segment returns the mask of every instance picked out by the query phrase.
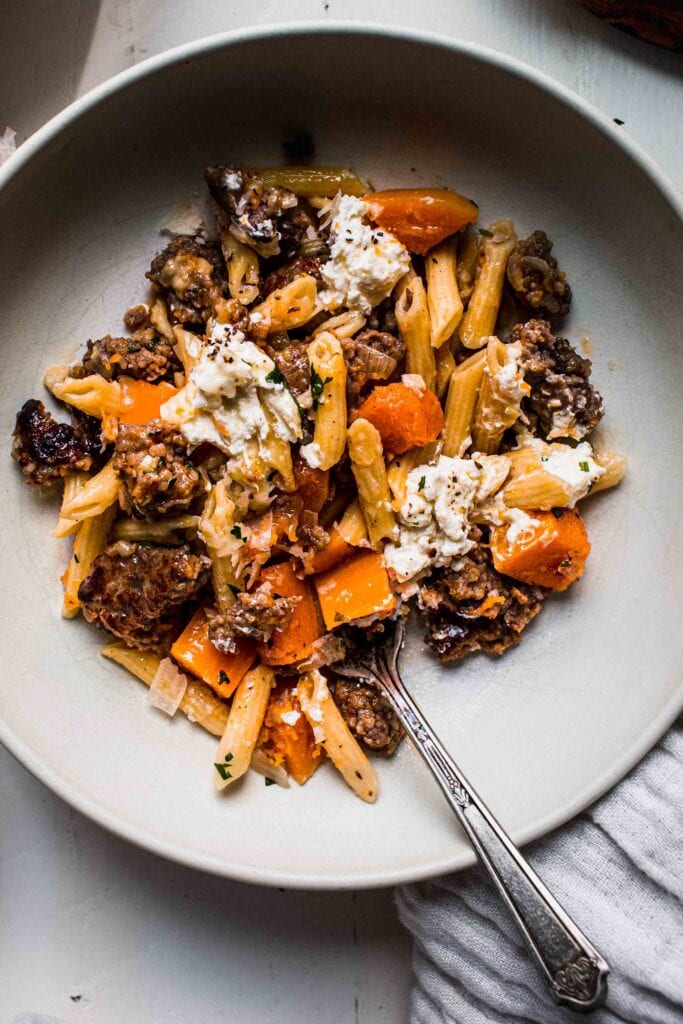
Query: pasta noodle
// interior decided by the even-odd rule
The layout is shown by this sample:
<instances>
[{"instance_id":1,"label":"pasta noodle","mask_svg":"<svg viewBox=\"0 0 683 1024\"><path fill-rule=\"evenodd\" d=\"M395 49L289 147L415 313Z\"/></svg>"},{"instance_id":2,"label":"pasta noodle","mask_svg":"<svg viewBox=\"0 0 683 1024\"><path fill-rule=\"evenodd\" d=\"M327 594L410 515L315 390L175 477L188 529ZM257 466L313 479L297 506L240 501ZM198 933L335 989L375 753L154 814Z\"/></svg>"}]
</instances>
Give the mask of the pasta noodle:
<instances>
[{"instance_id":1,"label":"pasta noodle","mask_svg":"<svg viewBox=\"0 0 683 1024\"><path fill-rule=\"evenodd\" d=\"M387 480L392 496L392 507L394 511L399 512L405 500L407 491L407 476L417 466L427 464L435 458L437 451L437 441L425 446L411 449L393 461L387 468Z\"/></svg>"},{"instance_id":2,"label":"pasta noodle","mask_svg":"<svg viewBox=\"0 0 683 1024\"><path fill-rule=\"evenodd\" d=\"M359 311L355 310L349 310L331 317L316 327L312 333L311 337L314 338L324 331L331 331L338 338L351 338L365 326L366 320L365 316Z\"/></svg>"},{"instance_id":3,"label":"pasta noodle","mask_svg":"<svg viewBox=\"0 0 683 1024\"><path fill-rule=\"evenodd\" d=\"M73 618L78 612L80 605L78 594L79 587L89 572L95 558L104 551L115 513L114 507L110 507L99 515L80 522L74 541L73 553L63 577L64 595L62 613L65 618Z\"/></svg>"},{"instance_id":4,"label":"pasta noodle","mask_svg":"<svg viewBox=\"0 0 683 1024\"><path fill-rule=\"evenodd\" d=\"M298 684L297 693L303 711L314 731L314 735L319 736L330 759L349 787L364 801L374 804L378 793L378 782L375 770L355 739L331 696L324 677L317 669L304 674Z\"/></svg>"},{"instance_id":5,"label":"pasta noodle","mask_svg":"<svg viewBox=\"0 0 683 1024\"><path fill-rule=\"evenodd\" d=\"M100 515L117 500L119 488L119 480L110 461L94 476L68 501L62 505L62 519L79 522L92 517ZM59 527L55 532L55 536L63 536L72 531L70 526L63 532Z\"/></svg>"},{"instance_id":6,"label":"pasta noodle","mask_svg":"<svg viewBox=\"0 0 683 1024\"><path fill-rule=\"evenodd\" d=\"M254 249L238 239L228 231L223 231L221 235L221 245L228 273L228 284L231 297L247 305L255 301L259 293L259 263L258 256Z\"/></svg>"},{"instance_id":7,"label":"pasta noodle","mask_svg":"<svg viewBox=\"0 0 683 1024\"><path fill-rule=\"evenodd\" d=\"M44 381L45 385L57 399L100 419L117 415L121 405L121 386L116 382L107 380L99 374L93 374L80 378L68 377L68 367L54 367L47 371Z\"/></svg>"},{"instance_id":8,"label":"pasta noodle","mask_svg":"<svg viewBox=\"0 0 683 1024\"><path fill-rule=\"evenodd\" d=\"M199 517L191 514L186 514L175 517L147 522L131 518L121 520L114 525L113 534L114 538L133 541L162 543L174 539L174 535L179 532L196 531L199 525Z\"/></svg>"},{"instance_id":9,"label":"pasta noodle","mask_svg":"<svg viewBox=\"0 0 683 1024\"><path fill-rule=\"evenodd\" d=\"M199 360L202 346L201 341L195 334L180 327L173 327L173 332L175 339L175 350L178 357L183 366L186 378L189 379L190 373Z\"/></svg>"},{"instance_id":10,"label":"pasta noodle","mask_svg":"<svg viewBox=\"0 0 683 1024\"><path fill-rule=\"evenodd\" d=\"M224 478L213 486L205 502L199 526L200 537L204 541L212 563L212 580L217 607L222 614L226 613L235 600L235 590L243 589L243 579L244 569L242 557L245 542L233 532L236 523L235 504L228 492L228 480Z\"/></svg>"},{"instance_id":11,"label":"pasta noodle","mask_svg":"<svg viewBox=\"0 0 683 1024\"><path fill-rule=\"evenodd\" d=\"M246 173L255 175L262 179L266 188L279 187L285 188L302 197L323 197L330 198L339 193L360 196L366 195L370 190L351 170L339 167L328 167L287 166L275 168L245 168Z\"/></svg>"},{"instance_id":12,"label":"pasta noodle","mask_svg":"<svg viewBox=\"0 0 683 1024\"><path fill-rule=\"evenodd\" d=\"M480 353L459 365L451 376L445 408L445 424L443 434L443 454L450 457L462 456L470 446L472 439L471 434L473 421L484 371L485 353Z\"/></svg>"},{"instance_id":13,"label":"pasta noodle","mask_svg":"<svg viewBox=\"0 0 683 1024\"><path fill-rule=\"evenodd\" d=\"M268 323L269 333L283 332L303 326L310 320L317 310L317 286L315 278L310 275L302 274L287 285L273 292L252 311L252 317L255 313Z\"/></svg>"},{"instance_id":14,"label":"pasta noodle","mask_svg":"<svg viewBox=\"0 0 683 1024\"><path fill-rule=\"evenodd\" d=\"M368 546L368 536L367 527L360 503L359 499L355 498L347 507L336 526L337 531L347 543L353 546Z\"/></svg>"},{"instance_id":15,"label":"pasta noodle","mask_svg":"<svg viewBox=\"0 0 683 1024\"><path fill-rule=\"evenodd\" d=\"M431 346L438 349L452 337L463 315L463 304L459 294L456 276L456 258L455 241L446 240L431 250L425 258L425 272L427 284L427 295L431 329Z\"/></svg>"},{"instance_id":16,"label":"pasta noodle","mask_svg":"<svg viewBox=\"0 0 683 1024\"><path fill-rule=\"evenodd\" d=\"M317 407L315 413L315 425L312 445L302 449L302 454L320 469L328 470L341 459L346 445L347 406L346 401L346 365L341 344L338 338L330 332L325 331L316 337L307 348L312 370L312 380L318 383Z\"/></svg>"},{"instance_id":17,"label":"pasta noodle","mask_svg":"<svg viewBox=\"0 0 683 1024\"><path fill-rule=\"evenodd\" d=\"M529 385L523 382L517 370L511 351L496 338L492 336L487 343L484 371L478 398L472 429L473 450L486 454L491 454L497 451L505 431L519 419L521 411L520 405L522 398L529 394ZM508 377L506 371L509 367L515 372Z\"/></svg>"},{"instance_id":18,"label":"pasta noodle","mask_svg":"<svg viewBox=\"0 0 683 1024\"><path fill-rule=\"evenodd\" d=\"M456 279L461 300L466 308L471 296L475 279L478 256L479 238L476 231L469 225L461 237L456 268Z\"/></svg>"},{"instance_id":19,"label":"pasta noodle","mask_svg":"<svg viewBox=\"0 0 683 1024\"><path fill-rule=\"evenodd\" d=\"M442 399L448 389L453 372L457 369L456 364L452 351L450 342L446 342L440 348L436 350L436 381L435 388L437 396Z\"/></svg>"},{"instance_id":20,"label":"pasta noodle","mask_svg":"<svg viewBox=\"0 0 683 1024\"><path fill-rule=\"evenodd\" d=\"M517 241L513 223L508 220L501 220L492 224L490 229L491 237L485 237L480 247L478 272L468 306L460 325L459 334L462 344L467 348L480 348L486 339L493 334L500 304L508 259Z\"/></svg>"},{"instance_id":21,"label":"pasta noodle","mask_svg":"<svg viewBox=\"0 0 683 1024\"><path fill-rule=\"evenodd\" d=\"M351 465L358 489L360 504L366 524L371 546L376 549L380 547L382 541L395 539L397 532L396 522L391 504L381 438L376 428L367 420L359 418L352 423L347 432L349 454Z\"/></svg>"},{"instance_id":22,"label":"pasta noodle","mask_svg":"<svg viewBox=\"0 0 683 1024\"><path fill-rule=\"evenodd\" d=\"M625 456L614 453L599 453L596 457L598 464L604 469L604 473L594 482L589 494L608 489L617 485L625 475L627 467L627 460Z\"/></svg>"},{"instance_id":23,"label":"pasta noodle","mask_svg":"<svg viewBox=\"0 0 683 1024\"><path fill-rule=\"evenodd\" d=\"M245 674L234 695L226 726L220 741L214 765L216 771L215 782L217 789L222 790L246 773L249 767L263 721L275 676L274 670L264 665L259 665Z\"/></svg>"},{"instance_id":24,"label":"pasta noodle","mask_svg":"<svg viewBox=\"0 0 683 1024\"><path fill-rule=\"evenodd\" d=\"M431 343L431 329L427 297L423 283L416 273L411 270L402 278L397 287L397 295L395 307L395 313L401 337L406 346L406 373L417 374L422 377L428 389L434 390L436 385L436 370L435 355Z\"/></svg>"},{"instance_id":25,"label":"pasta noodle","mask_svg":"<svg viewBox=\"0 0 683 1024\"><path fill-rule=\"evenodd\" d=\"M150 308L150 322L160 335L173 344L175 340L174 332L169 320L168 311L165 301L161 298L157 298Z\"/></svg>"},{"instance_id":26,"label":"pasta noodle","mask_svg":"<svg viewBox=\"0 0 683 1024\"><path fill-rule=\"evenodd\" d=\"M57 526L52 535L56 537L64 537L77 531L79 525L77 520L72 520L65 517L63 513L63 509L64 505L70 502L84 487L90 478L90 474L83 472L75 472L67 475L64 479L64 488L62 502L62 508Z\"/></svg>"},{"instance_id":27,"label":"pasta noodle","mask_svg":"<svg viewBox=\"0 0 683 1024\"><path fill-rule=\"evenodd\" d=\"M190 721L199 724L212 735L222 736L228 720L228 708L225 703L217 698L209 686L188 676L188 684L180 704L180 708ZM159 655L150 651L135 650L127 647L123 643L117 642L105 646L101 650L102 655L120 665L149 687L154 679L161 660Z\"/></svg>"}]
</instances>

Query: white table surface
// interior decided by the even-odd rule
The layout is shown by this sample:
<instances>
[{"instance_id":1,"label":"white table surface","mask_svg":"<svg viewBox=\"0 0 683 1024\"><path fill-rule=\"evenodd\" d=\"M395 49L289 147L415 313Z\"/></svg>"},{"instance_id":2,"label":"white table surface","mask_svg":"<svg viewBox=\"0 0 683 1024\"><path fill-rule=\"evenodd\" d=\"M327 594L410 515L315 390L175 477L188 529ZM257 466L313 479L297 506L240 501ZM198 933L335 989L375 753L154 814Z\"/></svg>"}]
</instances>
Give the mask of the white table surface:
<instances>
[{"instance_id":1,"label":"white table surface","mask_svg":"<svg viewBox=\"0 0 683 1024\"><path fill-rule=\"evenodd\" d=\"M102 831L50 793L0 748L0 1024L8 1024L31 1012L74 1024L183 1024L221 1020L271 1024L401 1024L409 1018L410 951L388 891L327 894L260 889L217 879L159 860ZM679 187L683 176L683 60L606 27L572 0L314 0L23 0L2 5L0 19L0 131L11 124L21 141L63 106L112 74L178 43L230 28L304 20L351 19L427 29L493 47L544 70L623 123L623 129L645 146Z\"/></svg>"}]
</instances>

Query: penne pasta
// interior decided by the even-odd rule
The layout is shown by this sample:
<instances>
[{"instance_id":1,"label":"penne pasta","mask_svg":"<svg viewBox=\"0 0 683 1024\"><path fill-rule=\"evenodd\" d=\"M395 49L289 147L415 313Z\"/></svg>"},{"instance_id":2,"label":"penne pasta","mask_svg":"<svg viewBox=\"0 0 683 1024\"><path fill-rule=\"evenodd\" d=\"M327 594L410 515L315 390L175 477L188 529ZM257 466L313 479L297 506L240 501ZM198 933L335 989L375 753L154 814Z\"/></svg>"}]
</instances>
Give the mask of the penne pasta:
<instances>
[{"instance_id":1,"label":"penne pasta","mask_svg":"<svg viewBox=\"0 0 683 1024\"><path fill-rule=\"evenodd\" d=\"M228 719L228 706L214 695L210 687L192 677L188 677L188 684L180 704L180 708L190 721L198 724L213 735L221 736L225 730ZM104 657L117 663L149 687L155 678L161 659L160 655L150 651L133 650L120 641L104 646L100 652Z\"/></svg>"},{"instance_id":2,"label":"penne pasta","mask_svg":"<svg viewBox=\"0 0 683 1024\"><path fill-rule=\"evenodd\" d=\"M115 523L112 533L113 538L132 541L161 543L174 539L174 535L179 532L197 531L200 521L198 515L185 514L160 520L147 522L131 518L121 520Z\"/></svg>"},{"instance_id":3,"label":"penne pasta","mask_svg":"<svg viewBox=\"0 0 683 1024\"><path fill-rule=\"evenodd\" d=\"M589 494L608 489L617 485L625 475L627 468L627 460L625 456L614 453L602 453L596 454L596 459L598 463L604 470L603 475L598 478L593 485Z\"/></svg>"},{"instance_id":4,"label":"penne pasta","mask_svg":"<svg viewBox=\"0 0 683 1024\"><path fill-rule=\"evenodd\" d=\"M395 306L395 313L398 324L400 335L406 346L406 373L421 375L427 388L434 391L436 384L436 370L435 355L431 343L431 329L427 297L424 285L418 275L412 269L402 278L397 287L397 296Z\"/></svg>"},{"instance_id":5,"label":"penne pasta","mask_svg":"<svg viewBox=\"0 0 683 1024\"><path fill-rule=\"evenodd\" d=\"M349 310L336 315L332 316L316 327L311 336L313 339L324 331L331 331L337 338L348 338L352 337L364 327L366 322L366 318L359 310Z\"/></svg>"},{"instance_id":6,"label":"penne pasta","mask_svg":"<svg viewBox=\"0 0 683 1024\"><path fill-rule=\"evenodd\" d=\"M397 534L397 526L391 503L381 438L376 428L367 420L360 418L351 423L347 433L349 455L358 490L360 504L365 521L371 546L376 549L380 548L383 540L394 540Z\"/></svg>"},{"instance_id":7,"label":"penne pasta","mask_svg":"<svg viewBox=\"0 0 683 1024\"><path fill-rule=\"evenodd\" d=\"M175 335L169 319L167 306L164 300L159 296L151 306L149 315L151 324L160 335L173 344L175 343Z\"/></svg>"},{"instance_id":8,"label":"penne pasta","mask_svg":"<svg viewBox=\"0 0 683 1024\"><path fill-rule=\"evenodd\" d=\"M301 449L302 456L313 466L322 470L328 470L342 458L346 444L347 405L346 400L346 365L340 340L333 334L326 331L315 337L308 347L308 352L312 374L312 387L317 404L313 442Z\"/></svg>"},{"instance_id":9,"label":"penne pasta","mask_svg":"<svg viewBox=\"0 0 683 1024\"><path fill-rule=\"evenodd\" d=\"M407 491L407 476L417 466L429 463L436 457L438 446L437 441L430 444L409 450L389 464L387 471L387 479L392 498L392 507L395 512L399 512L405 500Z\"/></svg>"},{"instance_id":10,"label":"penne pasta","mask_svg":"<svg viewBox=\"0 0 683 1024\"><path fill-rule=\"evenodd\" d=\"M244 305L250 305L258 297L260 280L258 255L252 248L236 238L230 231L223 231L220 236L221 245L228 273L228 284L231 297L239 301Z\"/></svg>"},{"instance_id":11,"label":"penne pasta","mask_svg":"<svg viewBox=\"0 0 683 1024\"><path fill-rule=\"evenodd\" d=\"M311 275L303 274L283 287L275 290L261 303L252 310L252 316L260 316L268 325L269 333L285 332L305 325L313 316L317 310L317 282Z\"/></svg>"},{"instance_id":12,"label":"penne pasta","mask_svg":"<svg viewBox=\"0 0 683 1024\"><path fill-rule=\"evenodd\" d=\"M425 258L425 271L427 286L427 294L431 331L431 346L439 350L453 335L463 315L463 304L459 294L456 276L457 265L455 243L454 239L448 239L432 249Z\"/></svg>"},{"instance_id":13,"label":"penne pasta","mask_svg":"<svg viewBox=\"0 0 683 1024\"><path fill-rule=\"evenodd\" d=\"M71 520L64 516L63 511L64 506L75 498L85 486L90 478L90 474L83 472L75 472L67 475L64 479L64 486L61 510L57 526L52 535L56 537L64 537L77 531L79 524L77 520Z\"/></svg>"},{"instance_id":14,"label":"penne pasta","mask_svg":"<svg viewBox=\"0 0 683 1024\"><path fill-rule=\"evenodd\" d=\"M336 526L337 531L347 543L353 546L368 546L368 535L366 522L360 505L360 501L357 497L347 507Z\"/></svg>"},{"instance_id":15,"label":"penne pasta","mask_svg":"<svg viewBox=\"0 0 683 1024\"><path fill-rule=\"evenodd\" d=\"M62 521L79 522L100 515L108 508L116 502L119 489L119 480L110 461L94 476L68 501L63 503L62 510ZM71 532L70 524L64 533L58 528L55 532L55 536L63 536Z\"/></svg>"},{"instance_id":16,"label":"penne pasta","mask_svg":"<svg viewBox=\"0 0 683 1024\"><path fill-rule=\"evenodd\" d=\"M333 764L349 787L365 802L374 803L378 794L378 782L375 770L355 739L331 696L324 676L317 669L303 674L297 688L297 695L303 711L317 738L318 736Z\"/></svg>"},{"instance_id":17,"label":"penne pasta","mask_svg":"<svg viewBox=\"0 0 683 1024\"><path fill-rule=\"evenodd\" d=\"M506 505L524 510L536 510L547 511L555 507L568 507L572 500L572 491L561 479L547 472L540 467L510 480L503 489L503 497Z\"/></svg>"},{"instance_id":18,"label":"penne pasta","mask_svg":"<svg viewBox=\"0 0 683 1024\"><path fill-rule=\"evenodd\" d=\"M479 246L479 234L469 224L460 238L456 268L456 278L459 294L465 308L468 304L472 292L476 274Z\"/></svg>"},{"instance_id":19,"label":"penne pasta","mask_svg":"<svg viewBox=\"0 0 683 1024\"><path fill-rule=\"evenodd\" d=\"M225 728L221 738L214 763L216 788L222 790L246 773L250 765L251 760L260 732L275 676L274 670L264 665L259 665L246 673L235 692Z\"/></svg>"},{"instance_id":20,"label":"penne pasta","mask_svg":"<svg viewBox=\"0 0 683 1024\"><path fill-rule=\"evenodd\" d=\"M467 309L460 324L459 336L463 345L467 348L478 349L493 334L500 305L508 259L517 241L512 221L502 220L493 223L490 228L491 236L483 238L478 257L478 271Z\"/></svg>"},{"instance_id":21,"label":"penne pasta","mask_svg":"<svg viewBox=\"0 0 683 1024\"><path fill-rule=\"evenodd\" d=\"M463 456L472 443L472 427L485 365L485 354L481 353L457 366L450 379L445 409L445 424L443 432L443 454L450 457Z\"/></svg>"},{"instance_id":22,"label":"penne pasta","mask_svg":"<svg viewBox=\"0 0 683 1024\"><path fill-rule=\"evenodd\" d=\"M86 519L80 523L74 540L73 553L62 579L64 591L62 614L66 618L72 618L77 615L80 607L78 592L80 585L88 574L95 558L104 551L115 514L115 507L109 507L99 515Z\"/></svg>"},{"instance_id":23,"label":"penne pasta","mask_svg":"<svg viewBox=\"0 0 683 1024\"><path fill-rule=\"evenodd\" d=\"M121 404L121 386L116 382L107 380L99 374L91 374L81 378L73 378L68 375L68 367L58 366L47 371L44 380L45 387L58 399L78 409L83 412L101 419L118 415Z\"/></svg>"},{"instance_id":24,"label":"penne pasta","mask_svg":"<svg viewBox=\"0 0 683 1024\"><path fill-rule=\"evenodd\" d=\"M237 520L235 504L228 492L228 480L224 478L213 486L207 497L199 523L199 533L201 540L205 543L212 565L212 580L217 608L224 615L235 601L235 592L243 589L244 564L243 563L244 539L235 528Z\"/></svg>"},{"instance_id":25,"label":"penne pasta","mask_svg":"<svg viewBox=\"0 0 683 1024\"><path fill-rule=\"evenodd\" d=\"M487 344L483 376L479 392L472 428L472 444L475 451L488 455L497 452L505 430L514 425L521 415L521 401L531 390L518 370L512 349L504 345L495 337L490 337Z\"/></svg>"},{"instance_id":26,"label":"penne pasta","mask_svg":"<svg viewBox=\"0 0 683 1024\"><path fill-rule=\"evenodd\" d=\"M437 396L442 400L448 389L452 375L457 367L452 351L450 342L445 342L441 347L436 350L436 379L435 388Z\"/></svg>"},{"instance_id":27,"label":"penne pasta","mask_svg":"<svg viewBox=\"0 0 683 1024\"><path fill-rule=\"evenodd\" d=\"M283 166L274 168L244 168L245 173L262 179L266 188L283 187L302 197L334 197L338 192L358 196L365 196L371 189L361 181L353 171L340 167Z\"/></svg>"},{"instance_id":28,"label":"penne pasta","mask_svg":"<svg viewBox=\"0 0 683 1024\"><path fill-rule=\"evenodd\" d=\"M202 345L201 339L195 334L177 326L173 328L173 333L175 340L175 350L183 367L186 378L188 381L192 369L198 362L201 355Z\"/></svg>"}]
</instances>

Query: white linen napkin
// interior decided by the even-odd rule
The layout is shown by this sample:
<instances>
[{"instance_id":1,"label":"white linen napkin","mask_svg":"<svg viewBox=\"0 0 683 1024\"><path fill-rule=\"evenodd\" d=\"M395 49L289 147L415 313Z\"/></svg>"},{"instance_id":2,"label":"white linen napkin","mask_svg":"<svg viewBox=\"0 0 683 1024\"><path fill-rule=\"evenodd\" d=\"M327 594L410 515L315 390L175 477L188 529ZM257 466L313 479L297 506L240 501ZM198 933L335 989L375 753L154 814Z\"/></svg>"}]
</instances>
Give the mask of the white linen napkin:
<instances>
[{"instance_id":1,"label":"white linen napkin","mask_svg":"<svg viewBox=\"0 0 683 1024\"><path fill-rule=\"evenodd\" d=\"M607 1005L589 1017L594 1024L678 1024L683 1021L683 719L679 721L654 750L616 788L571 823L525 850L533 867L611 965ZM478 867L459 874L401 888L396 893L400 918L412 934L415 981L412 997L411 1024L566 1024L577 1019L576 1013L554 1006L493 886Z\"/></svg>"}]
</instances>

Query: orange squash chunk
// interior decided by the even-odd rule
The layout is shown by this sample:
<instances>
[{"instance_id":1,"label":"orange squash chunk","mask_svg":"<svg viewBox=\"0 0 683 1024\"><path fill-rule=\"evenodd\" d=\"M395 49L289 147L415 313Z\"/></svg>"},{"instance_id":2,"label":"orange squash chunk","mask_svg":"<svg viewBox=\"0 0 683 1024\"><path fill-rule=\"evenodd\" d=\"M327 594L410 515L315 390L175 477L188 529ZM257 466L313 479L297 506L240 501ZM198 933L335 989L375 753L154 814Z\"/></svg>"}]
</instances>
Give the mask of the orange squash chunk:
<instances>
[{"instance_id":1,"label":"orange squash chunk","mask_svg":"<svg viewBox=\"0 0 683 1024\"><path fill-rule=\"evenodd\" d=\"M329 629L372 616L387 617L396 609L396 599L391 589L388 575L380 554L373 551L363 551L341 565L316 577L314 581L325 625Z\"/></svg>"},{"instance_id":2,"label":"orange squash chunk","mask_svg":"<svg viewBox=\"0 0 683 1024\"><path fill-rule=\"evenodd\" d=\"M528 513L537 523L531 531L521 534L512 545L506 540L507 526L497 527L492 531L490 545L494 566L499 572L532 585L547 587L556 591L562 591L582 575L587 557L591 547L581 515L575 509L558 509L553 511L535 511Z\"/></svg>"},{"instance_id":3,"label":"orange squash chunk","mask_svg":"<svg viewBox=\"0 0 683 1024\"><path fill-rule=\"evenodd\" d=\"M259 745L270 761L276 765L283 765L288 774L299 784L303 785L313 774L321 762L322 748L315 740L312 728L302 711L295 691L288 687L278 686L273 690L267 707L263 725L259 739Z\"/></svg>"},{"instance_id":4,"label":"orange squash chunk","mask_svg":"<svg viewBox=\"0 0 683 1024\"><path fill-rule=\"evenodd\" d=\"M263 663L272 666L291 664L301 660L308 656L311 651L313 643L323 634L323 630L315 597L308 580L301 579L296 575L290 561L264 568L259 575L259 583L270 583L274 593L284 597L300 597L289 622L283 629L275 629L269 642L258 644L258 653Z\"/></svg>"},{"instance_id":5,"label":"orange squash chunk","mask_svg":"<svg viewBox=\"0 0 683 1024\"><path fill-rule=\"evenodd\" d=\"M478 218L478 207L474 202L448 189L392 189L369 194L363 198L370 208L370 216L378 225L394 234L409 251L423 255L444 239Z\"/></svg>"},{"instance_id":6,"label":"orange squash chunk","mask_svg":"<svg viewBox=\"0 0 683 1024\"><path fill-rule=\"evenodd\" d=\"M355 555L358 549L347 542L335 526L329 532L329 541L325 548L318 552L312 560L310 571L315 574L324 573L334 568Z\"/></svg>"},{"instance_id":7,"label":"orange squash chunk","mask_svg":"<svg viewBox=\"0 0 683 1024\"><path fill-rule=\"evenodd\" d=\"M303 510L318 513L329 497L329 470L323 470L309 466L297 452L293 460L293 472L296 485L296 495L301 499Z\"/></svg>"},{"instance_id":8,"label":"orange squash chunk","mask_svg":"<svg viewBox=\"0 0 683 1024\"><path fill-rule=\"evenodd\" d=\"M120 381L121 389L121 409L119 417L121 424L142 425L160 417L160 407L178 392L177 388L166 382L155 384L144 381L126 377L121 377Z\"/></svg>"},{"instance_id":9,"label":"orange squash chunk","mask_svg":"<svg viewBox=\"0 0 683 1024\"><path fill-rule=\"evenodd\" d=\"M172 646L171 655L179 664L194 676L208 684L217 695L226 699L231 697L243 677L254 662L256 654L255 644L247 638L237 640L237 650L233 653L222 653L215 648L209 638L209 621L204 609L200 608Z\"/></svg>"},{"instance_id":10,"label":"orange squash chunk","mask_svg":"<svg viewBox=\"0 0 683 1024\"><path fill-rule=\"evenodd\" d=\"M384 386L376 387L354 413L351 419L363 418L372 423L379 432L385 452L398 455L415 447L421 447L435 440L444 428L444 415L438 398L431 390L421 390L398 382Z\"/></svg>"}]
</instances>

